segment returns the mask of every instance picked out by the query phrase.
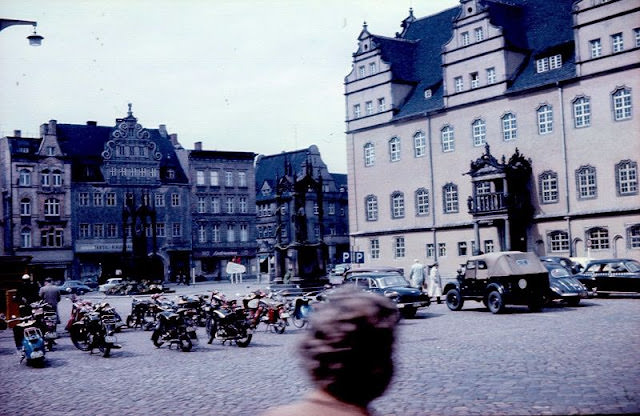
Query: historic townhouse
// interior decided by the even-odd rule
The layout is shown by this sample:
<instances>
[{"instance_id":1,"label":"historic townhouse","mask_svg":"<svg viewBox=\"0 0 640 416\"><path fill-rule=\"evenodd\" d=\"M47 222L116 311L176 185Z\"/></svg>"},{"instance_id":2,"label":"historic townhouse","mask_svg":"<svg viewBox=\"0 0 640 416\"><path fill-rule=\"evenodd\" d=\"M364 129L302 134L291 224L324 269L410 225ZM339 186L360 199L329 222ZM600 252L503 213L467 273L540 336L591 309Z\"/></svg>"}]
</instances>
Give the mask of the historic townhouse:
<instances>
[{"instance_id":1,"label":"historic townhouse","mask_svg":"<svg viewBox=\"0 0 640 416\"><path fill-rule=\"evenodd\" d=\"M190 207L192 222L193 260L195 274L215 279L226 278L226 266L229 261L239 262L245 266L248 274L255 275L257 271L256 256L257 245L255 234L256 207L255 200L255 170L254 165L255 153L248 152L202 150L202 142L196 142L194 150L188 151L188 169L191 185L191 202Z\"/></svg>"},{"instance_id":2,"label":"historic townhouse","mask_svg":"<svg viewBox=\"0 0 640 416\"><path fill-rule=\"evenodd\" d=\"M61 280L71 275L72 256L71 217L72 204L70 199L71 169L70 161L63 153L54 133L48 125L42 125L40 138L23 138L20 131L15 131L13 136L0 138L0 188L2 192L2 214L3 229L2 254L13 256L31 256L31 264L28 271L41 281L46 277L50 277Z\"/></svg>"},{"instance_id":3,"label":"historic townhouse","mask_svg":"<svg viewBox=\"0 0 640 416\"><path fill-rule=\"evenodd\" d=\"M285 251L297 241L311 246L323 243L326 249L324 261L331 264L338 263L343 252L349 251L348 230L348 199L346 174L331 174L322 159L317 146L313 145L306 149L282 153L274 155L259 155L256 162L256 194L257 214L256 225L260 271L273 277L282 277L287 268L291 265L289 260L282 259L282 264L277 264L277 250ZM296 185L308 181L306 192L296 191Z\"/></svg>"},{"instance_id":4,"label":"historic townhouse","mask_svg":"<svg viewBox=\"0 0 640 416\"><path fill-rule=\"evenodd\" d=\"M371 34L366 24L358 38L358 49L353 55L353 70L345 79L351 245L353 249L365 251L367 264L407 267L415 257L428 263L439 262L444 273L451 276L472 252L515 249L533 251L541 255L640 258L640 205L638 195L638 160L640 156L640 120L637 113L640 84L640 0L481 1L462 0L457 7L420 19L410 14L402 23L402 32L390 37Z\"/></svg>"}]
</instances>

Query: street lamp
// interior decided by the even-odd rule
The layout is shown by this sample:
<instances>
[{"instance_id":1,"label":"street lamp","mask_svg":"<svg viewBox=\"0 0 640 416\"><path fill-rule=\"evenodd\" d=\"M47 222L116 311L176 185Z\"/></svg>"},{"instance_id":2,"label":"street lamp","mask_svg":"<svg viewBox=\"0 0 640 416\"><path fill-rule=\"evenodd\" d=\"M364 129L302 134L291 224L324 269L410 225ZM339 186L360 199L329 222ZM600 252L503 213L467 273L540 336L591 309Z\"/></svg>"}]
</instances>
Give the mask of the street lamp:
<instances>
[{"instance_id":1,"label":"street lamp","mask_svg":"<svg viewBox=\"0 0 640 416\"><path fill-rule=\"evenodd\" d=\"M6 19L2 18L0 21L0 31L8 27L16 25L32 25L34 30L32 35L26 37L28 38L30 46L40 46L43 40L43 36L37 34L36 31L37 22L33 21L18 20L12 19Z\"/></svg>"}]
</instances>

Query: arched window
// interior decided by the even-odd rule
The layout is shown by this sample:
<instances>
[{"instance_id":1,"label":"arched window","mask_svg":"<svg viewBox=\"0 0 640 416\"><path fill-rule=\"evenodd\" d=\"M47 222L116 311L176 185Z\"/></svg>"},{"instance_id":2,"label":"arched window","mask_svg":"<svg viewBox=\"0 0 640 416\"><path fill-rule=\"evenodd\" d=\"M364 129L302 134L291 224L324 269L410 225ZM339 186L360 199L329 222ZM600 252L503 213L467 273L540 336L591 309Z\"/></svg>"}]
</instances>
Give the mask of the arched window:
<instances>
[{"instance_id":1,"label":"arched window","mask_svg":"<svg viewBox=\"0 0 640 416\"><path fill-rule=\"evenodd\" d=\"M609 249L610 247L608 229L601 227L596 227L588 230L586 235L587 239L587 243L589 248L595 250L602 250Z\"/></svg>"},{"instance_id":2,"label":"arched window","mask_svg":"<svg viewBox=\"0 0 640 416\"><path fill-rule=\"evenodd\" d=\"M20 202L20 215L23 216L31 216L31 204L30 199L27 198L23 198Z\"/></svg>"},{"instance_id":3,"label":"arched window","mask_svg":"<svg viewBox=\"0 0 640 416\"><path fill-rule=\"evenodd\" d=\"M377 221L378 217L378 206L377 197L373 195L368 195L365 200L366 218L367 221Z\"/></svg>"},{"instance_id":4,"label":"arched window","mask_svg":"<svg viewBox=\"0 0 640 416\"><path fill-rule=\"evenodd\" d=\"M429 195L428 190L424 188L419 188L415 193L416 215L421 216L425 216L429 214Z\"/></svg>"},{"instance_id":5,"label":"arched window","mask_svg":"<svg viewBox=\"0 0 640 416\"><path fill-rule=\"evenodd\" d=\"M516 116L512 113L507 113L501 117L503 138L504 141L515 140L517 137L517 125Z\"/></svg>"},{"instance_id":6,"label":"arched window","mask_svg":"<svg viewBox=\"0 0 640 416\"><path fill-rule=\"evenodd\" d=\"M405 208L404 197L403 193L397 191L391 194L391 210L393 219L404 218L405 214Z\"/></svg>"},{"instance_id":7,"label":"arched window","mask_svg":"<svg viewBox=\"0 0 640 416\"><path fill-rule=\"evenodd\" d=\"M457 213L459 210L459 202L457 185L451 183L447 183L443 188L443 209L444 213Z\"/></svg>"},{"instance_id":8,"label":"arched window","mask_svg":"<svg viewBox=\"0 0 640 416\"><path fill-rule=\"evenodd\" d=\"M53 198L50 198L45 200L44 205L44 215L47 216L59 216L60 214L60 203L57 199Z\"/></svg>"},{"instance_id":9,"label":"arched window","mask_svg":"<svg viewBox=\"0 0 640 416\"><path fill-rule=\"evenodd\" d=\"M589 98L585 97L577 97L573 102L573 106L574 126L577 128L587 127L590 126L590 119L591 115L590 110L590 102Z\"/></svg>"},{"instance_id":10,"label":"arched window","mask_svg":"<svg viewBox=\"0 0 640 416\"><path fill-rule=\"evenodd\" d=\"M31 172L27 169L21 169L19 172L19 186L31 186Z\"/></svg>"},{"instance_id":11,"label":"arched window","mask_svg":"<svg viewBox=\"0 0 640 416\"><path fill-rule=\"evenodd\" d=\"M414 136L414 154L416 158L425 156L426 152L426 141L425 134L422 132L417 132Z\"/></svg>"},{"instance_id":12,"label":"arched window","mask_svg":"<svg viewBox=\"0 0 640 416\"><path fill-rule=\"evenodd\" d=\"M44 186L50 186L50 173L48 169L46 169L42 171L40 176L41 178L41 185Z\"/></svg>"},{"instance_id":13,"label":"arched window","mask_svg":"<svg viewBox=\"0 0 640 416\"><path fill-rule=\"evenodd\" d=\"M632 111L631 90L626 88L621 88L612 93L612 102L614 115L614 119L617 121L623 120L631 118Z\"/></svg>"},{"instance_id":14,"label":"arched window","mask_svg":"<svg viewBox=\"0 0 640 416\"><path fill-rule=\"evenodd\" d=\"M389 140L389 150L390 160L391 162L395 162L400 160L400 140L398 137L394 137Z\"/></svg>"},{"instance_id":15,"label":"arched window","mask_svg":"<svg viewBox=\"0 0 640 416\"><path fill-rule=\"evenodd\" d=\"M20 238L21 236L21 248L31 248L32 246L32 238L31 229L27 227L23 227L21 231Z\"/></svg>"},{"instance_id":16,"label":"arched window","mask_svg":"<svg viewBox=\"0 0 640 416\"><path fill-rule=\"evenodd\" d=\"M455 147L454 136L454 128L448 125L443 127L441 131L441 136L442 152L450 152L454 151Z\"/></svg>"},{"instance_id":17,"label":"arched window","mask_svg":"<svg viewBox=\"0 0 640 416\"><path fill-rule=\"evenodd\" d=\"M484 120L478 119L472 122L472 129L473 145L477 147L478 146L483 146L486 142L486 124Z\"/></svg>"},{"instance_id":18,"label":"arched window","mask_svg":"<svg viewBox=\"0 0 640 416\"><path fill-rule=\"evenodd\" d=\"M569 244L568 233L563 231L553 231L549 233L548 238L549 250L552 252L558 252L569 251Z\"/></svg>"},{"instance_id":19,"label":"arched window","mask_svg":"<svg viewBox=\"0 0 640 416\"><path fill-rule=\"evenodd\" d=\"M542 135L544 134L548 134L553 132L553 116L552 107L549 105L541 105L537 110L537 114L538 134Z\"/></svg>"},{"instance_id":20,"label":"arched window","mask_svg":"<svg viewBox=\"0 0 640 416\"><path fill-rule=\"evenodd\" d=\"M374 165L375 161L375 148L374 144L369 142L364 145L364 163L365 167L369 167Z\"/></svg>"},{"instance_id":21,"label":"arched window","mask_svg":"<svg viewBox=\"0 0 640 416\"><path fill-rule=\"evenodd\" d=\"M52 174L52 185L57 187L62 186L63 182L62 176L62 172L59 170L54 170ZM111 175L114 176L116 175Z\"/></svg>"}]
</instances>

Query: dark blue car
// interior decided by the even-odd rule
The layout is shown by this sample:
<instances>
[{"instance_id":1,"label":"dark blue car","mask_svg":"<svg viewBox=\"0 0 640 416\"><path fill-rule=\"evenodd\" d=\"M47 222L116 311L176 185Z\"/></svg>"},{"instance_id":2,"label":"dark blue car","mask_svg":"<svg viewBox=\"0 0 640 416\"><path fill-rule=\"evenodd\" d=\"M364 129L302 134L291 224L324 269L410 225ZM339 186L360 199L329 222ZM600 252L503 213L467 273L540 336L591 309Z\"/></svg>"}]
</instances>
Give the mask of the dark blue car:
<instances>
[{"instance_id":1,"label":"dark blue car","mask_svg":"<svg viewBox=\"0 0 640 416\"><path fill-rule=\"evenodd\" d=\"M81 282L76 280L66 280L63 284L59 286L60 293L61 295L70 294L82 295L88 292L92 292L92 288Z\"/></svg>"}]
</instances>

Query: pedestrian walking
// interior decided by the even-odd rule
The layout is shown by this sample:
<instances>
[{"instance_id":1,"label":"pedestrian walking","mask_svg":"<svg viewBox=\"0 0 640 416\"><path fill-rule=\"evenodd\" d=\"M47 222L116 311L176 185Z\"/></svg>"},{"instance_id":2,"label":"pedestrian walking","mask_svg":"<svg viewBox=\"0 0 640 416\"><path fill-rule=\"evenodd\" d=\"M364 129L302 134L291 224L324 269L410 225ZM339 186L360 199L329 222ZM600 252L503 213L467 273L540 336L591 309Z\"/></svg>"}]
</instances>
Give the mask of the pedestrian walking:
<instances>
[{"instance_id":1,"label":"pedestrian walking","mask_svg":"<svg viewBox=\"0 0 640 416\"><path fill-rule=\"evenodd\" d=\"M438 267L438 263L434 263L431 267L429 274L428 283L427 285L428 289L428 295L430 298L435 297L439 305L441 303L442 291L442 287L441 276Z\"/></svg>"},{"instance_id":2,"label":"pedestrian walking","mask_svg":"<svg viewBox=\"0 0 640 416\"><path fill-rule=\"evenodd\" d=\"M304 366L310 375L315 388L298 402L270 409L262 416L326 416L367 416L372 414L369 409L369 403L383 394L392 378L394 330L398 319L398 310L390 300L381 296L351 288L338 290L328 297L328 301L318 304L310 318L311 331L306 331L298 349L302 357Z\"/></svg>"},{"instance_id":3,"label":"pedestrian walking","mask_svg":"<svg viewBox=\"0 0 640 416\"><path fill-rule=\"evenodd\" d=\"M58 311L58 304L61 298L59 288L58 286L54 285L51 278L47 277L45 280L45 285L39 289L39 297L49 304L55 311L57 318L57 322L59 325L60 321Z\"/></svg>"},{"instance_id":4,"label":"pedestrian walking","mask_svg":"<svg viewBox=\"0 0 640 416\"><path fill-rule=\"evenodd\" d=\"M410 283L412 287L419 288L423 288L425 283L425 269L424 265L420 263L419 259L414 259L414 263L411 267L410 272Z\"/></svg>"}]
</instances>

